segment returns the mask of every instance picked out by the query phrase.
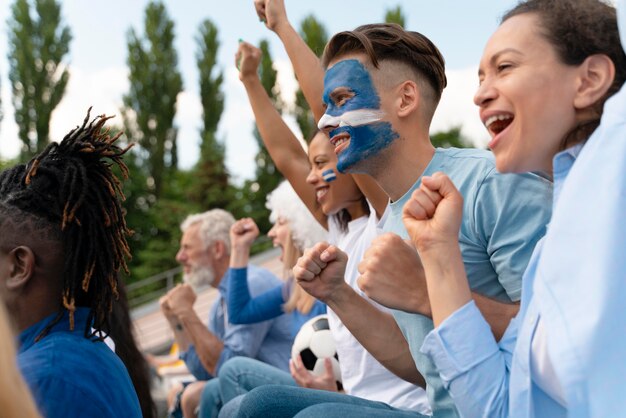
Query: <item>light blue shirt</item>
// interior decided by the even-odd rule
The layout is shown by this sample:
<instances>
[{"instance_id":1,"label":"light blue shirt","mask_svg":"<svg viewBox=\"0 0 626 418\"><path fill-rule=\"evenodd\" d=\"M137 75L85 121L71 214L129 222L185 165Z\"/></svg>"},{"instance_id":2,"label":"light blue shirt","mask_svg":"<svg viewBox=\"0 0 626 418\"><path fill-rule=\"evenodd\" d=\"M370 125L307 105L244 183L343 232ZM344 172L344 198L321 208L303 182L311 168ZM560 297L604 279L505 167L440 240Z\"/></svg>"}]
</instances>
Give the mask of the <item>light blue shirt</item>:
<instances>
[{"instance_id":1,"label":"light blue shirt","mask_svg":"<svg viewBox=\"0 0 626 418\"><path fill-rule=\"evenodd\" d=\"M242 356L254 358L284 370L288 372L288 362L293 341L291 316L281 315L273 319L246 325L234 325L228 321L227 308L227 298L229 278L227 273L222 279L218 287L219 293L209 312L208 329L225 344L216 367L217 372L225 361L236 356ZM251 295L255 297L283 283L277 277L267 270L253 265L248 265L248 283ZM200 361L193 345L187 351L180 355L193 375L199 380L210 380L213 376L207 372Z\"/></svg>"},{"instance_id":2,"label":"light blue shirt","mask_svg":"<svg viewBox=\"0 0 626 418\"><path fill-rule=\"evenodd\" d=\"M626 317L625 313L626 285L626 85L605 104L601 123L582 149L579 145L556 155L553 162L555 186L554 214L545 238L538 245L525 275L521 309L498 345L473 301L459 309L428 336L422 349L436 364L460 411L466 416L503 417L626 417ZM537 377L531 373L532 340L540 319L545 332L549 357L565 402L563 406L537 385ZM626 41L626 0L619 0L622 42Z\"/></svg>"},{"instance_id":3,"label":"light blue shirt","mask_svg":"<svg viewBox=\"0 0 626 418\"><path fill-rule=\"evenodd\" d=\"M498 174L495 170L493 155L489 151L470 149L437 149L433 158L423 174L428 176L440 170L448 175L464 198L463 216L459 237L459 241L465 267L471 288L478 293L506 302L519 300L521 293L521 278L537 241L544 235L547 222L550 216L550 203L552 195L552 185L547 179L531 174ZM433 328L432 320L423 316L399 311L393 311L394 317L406 338L418 369L427 382L427 392L435 417L453 417L458 416L454 403L445 389L435 366L429 358L419 351L425 337ZM408 237L402 221L402 208L412 193L421 183L421 176L411 189L399 200L390 204L390 212L384 223L384 229L398 234L404 238Z\"/></svg>"}]
</instances>

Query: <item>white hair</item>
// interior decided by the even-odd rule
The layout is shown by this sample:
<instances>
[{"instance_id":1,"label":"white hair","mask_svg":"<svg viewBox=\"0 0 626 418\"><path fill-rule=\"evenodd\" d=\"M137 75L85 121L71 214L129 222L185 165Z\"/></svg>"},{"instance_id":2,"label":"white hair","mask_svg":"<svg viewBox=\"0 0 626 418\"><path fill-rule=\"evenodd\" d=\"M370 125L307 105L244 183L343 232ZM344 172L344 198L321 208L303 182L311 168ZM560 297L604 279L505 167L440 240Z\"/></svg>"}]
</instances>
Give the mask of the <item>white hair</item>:
<instances>
[{"instance_id":1,"label":"white hair","mask_svg":"<svg viewBox=\"0 0 626 418\"><path fill-rule=\"evenodd\" d=\"M283 181L278 187L267 196L266 207L271 210L270 219L271 223L276 223L279 217L288 221L293 241L297 247L301 250L312 247L316 243L327 239L327 233L314 217L291 186L287 181Z\"/></svg>"},{"instance_id":2,"label":"white hair","mask_svg":"<svg viewBox=\"0 0 626 418\"><path fill-rule=\"evenodd\" d=\"M230 239L229 232L231 227L235 221L234 217L227 211L220 209L214 209L202 213L189 215L181 224L181 229L183 233L190 227L196 224L200 224L199 233L205 249L215 241L221 241L224 243L227 253L230 254Z\"/></svg>"}]
</instances>

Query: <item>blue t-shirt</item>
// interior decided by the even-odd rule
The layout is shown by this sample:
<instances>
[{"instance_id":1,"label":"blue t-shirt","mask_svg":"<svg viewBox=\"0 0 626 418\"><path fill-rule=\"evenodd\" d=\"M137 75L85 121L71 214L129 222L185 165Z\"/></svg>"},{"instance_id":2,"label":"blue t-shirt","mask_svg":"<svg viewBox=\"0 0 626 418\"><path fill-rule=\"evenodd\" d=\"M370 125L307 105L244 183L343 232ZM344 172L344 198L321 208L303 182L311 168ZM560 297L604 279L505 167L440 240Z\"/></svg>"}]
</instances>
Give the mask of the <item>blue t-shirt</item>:
<instances>
[{"instance_id":1,"label":"blue t-shirt","mask_svg":"<svg viewBox=\"0 0 626 418\"><path fill-rule=\"evenodd\" d=\"M132 382L124 365L117 355L104 343L85 338L84 334L90 309L86 308L77 308L74 314L75 325L73 331L69 331L69 320L67 312L45 337L35 343L35 339L57 314L52 315L23 331L19 336L20 346L17 358L20 369L43 416L49 418L86 417L100 418L105 417L141 417L141 409Z\"/></svg>"},{"instance_id":2,"label":"blue t-shirt","mask_svg":"<svg viewBox=\"0 0 626 418\"><path fill-rule=\"evenodd\" d=\"M478 293L505 302L520 300L522 284L522 277L536 243L546 233L546 226L551 214L552 185L550 181L534 174L500 174L496 172L493 154L481 149L438 149L423 174L428 176L440 171L448 175L464 198L463 215L459 236L459 242L470 287ZM419 351L425 337L433 328L432 320L422 315L393 310L394 317L406 338L418 369L426 380L429 399L435 415L443 417L456 417L458 413L451 398L443 386L436 368L429 358ZM408 235L402 221L402 208L413 192L421 183L421 176L409 191L397 201L392 203L383 227L385 231L395 233L406 239Z\"/></svg>"},{"instance_id":3,"label":"blue t-shirt","mask_svg":"<svg viewBox=\"0 0 626 418\"><path fill-rule=\"evenodd\" d=\"M273 288L253 298L250 294L247 277L247 268L230 268L226 274L229 278L228 301L229 320L234 324L250 324L274 318L284 314L283 306L291 295L292 289L295 284L292 279ZM287 314L292 317L292 336L295 337L304 323L314 317L326 313L326 304L316 299L310 311L305 314L295 310Z\"/></svg>"},{"instance_id":4,"label":"blue t-shirt","mask_svg":"<svg viewBox=\"0 0 626 418\"><path fill-rule=\"evenodd\" d=\"M293 339L292 334L292 316L281 315L255 324L238 325L231 322L228 313L228 292L230 279L229 274L225 274L218 287L218 295L209 312L208 329L223 342L224 346L216 367L218 373L222 364L229 359L236 356L243 356L253 358L287 371ZM268 270L252 265L248 269L248 283L251 295L255 297L281 284L280 280ZM185 362L191 373L199 380L208 380L213 377L203 366L195 350L195 346L190 345L189 349L180 356Z\"/></svg>"}]
</instances>

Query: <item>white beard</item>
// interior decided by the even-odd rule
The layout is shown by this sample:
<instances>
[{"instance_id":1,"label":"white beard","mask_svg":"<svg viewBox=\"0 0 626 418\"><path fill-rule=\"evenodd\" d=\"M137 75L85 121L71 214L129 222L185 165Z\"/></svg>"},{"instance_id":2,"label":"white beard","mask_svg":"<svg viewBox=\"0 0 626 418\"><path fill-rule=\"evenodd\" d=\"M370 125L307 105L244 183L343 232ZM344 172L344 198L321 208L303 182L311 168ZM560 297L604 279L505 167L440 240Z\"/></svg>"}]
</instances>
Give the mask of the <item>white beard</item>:
<instances>
[{"instance_id":1,"label":"white beard","mask_svg":"<svg viewBox=\"0 0 626 418\"><path fill-rule=\"evenodd\" d=\"M183 279L184 283L188 284L192 287L194 291L198 292L198 290L204 286L210 286L214 284L215 278L215 273L213 269L209 266L195 266L189 274L184 274Z\"/></svg>"}]
</instances>

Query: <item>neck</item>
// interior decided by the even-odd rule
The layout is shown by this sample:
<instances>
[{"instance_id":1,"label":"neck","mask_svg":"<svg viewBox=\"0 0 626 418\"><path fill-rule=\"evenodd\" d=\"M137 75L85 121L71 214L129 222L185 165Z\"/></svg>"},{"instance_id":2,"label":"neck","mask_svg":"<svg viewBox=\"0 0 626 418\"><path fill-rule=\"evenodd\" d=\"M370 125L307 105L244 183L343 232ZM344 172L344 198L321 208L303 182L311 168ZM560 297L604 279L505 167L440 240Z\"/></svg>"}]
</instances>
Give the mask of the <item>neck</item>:
<instances>
[{"instance_id":1,"label":"neck","mask_svg":"<svg viewBox=\"0 0 626 418\"><path fill-rule=\"evenodd\" d=\"M222 279L229 267L230 256L228 253L226 256L219 260L215 268L215 276L214 287L217 288L221 282Z\"/></svg>"},{"instance_id":2,"label":"neck","mask_svg":"<svg viewBox=\"0 0 626 418\"><path fill-rule=\"evenodd\" d=\"M428 133L421 133L409 137L403 136L394 141L394 147L389 149L387 161L379 166L375 173L370 173L381 187L385 191L392 201L396 201L404 195L424 172L434 155L435 149L431 143Z\"/></svg>"},{"instance_id":3,"label":"neck","mask_svg":"<svg viewBox=\"0 0 626 418\"><path fill-rule=\"evenodd\" d=\"M366 215L367 213L365 209L361 199L360 199L356 202L355 202L346 208L346 209L350 215L352 221Z\"/></svg>"},{"instance_id":4,"label":"neck","mask_svg":"<svg viewBox=\"0 0 626 418\"><path fill-rule=\"evenodd\" d=\"M26 329L55 313L59 312L60 307L58 302L50 300L49 294L55 294L47 291L45 295L38 296L32 293L20 295L20 299L12 303L8 303L7 307L14 324L18 332L22 332Z\"/></svg>"}]
</instances>

